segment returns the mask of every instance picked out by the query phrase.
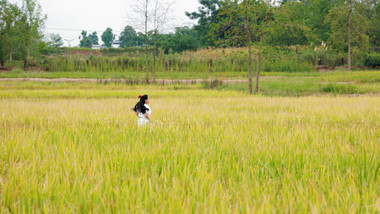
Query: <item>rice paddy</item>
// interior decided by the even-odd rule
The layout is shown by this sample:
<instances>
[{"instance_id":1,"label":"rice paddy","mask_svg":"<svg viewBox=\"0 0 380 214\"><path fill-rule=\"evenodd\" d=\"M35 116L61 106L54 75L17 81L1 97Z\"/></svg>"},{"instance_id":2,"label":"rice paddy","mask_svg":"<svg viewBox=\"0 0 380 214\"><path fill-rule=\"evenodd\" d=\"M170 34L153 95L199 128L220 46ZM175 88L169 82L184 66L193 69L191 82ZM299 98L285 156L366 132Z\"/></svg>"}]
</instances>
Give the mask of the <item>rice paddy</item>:
<instances>
[{"instance_id":1,"label":"rice paddy","mask_svg":"<svg viewBox=\"0 0 380 214\"><path fill-rule=\"evenodd\" d=\"M0 92L0 213L196 213L250 213L254 212L307 213L380 213L380 97L367 95L355 97L341 96L277 97L251 96L239 91L203 89L197 86L174 85L166 86L125 86L111 85L103 86L80 84L45 84L15 83ZM145 128L138 128L136 115L130 110L137 101L137 95L149 93L153 124Z\"/></svg>"}]
</instances>

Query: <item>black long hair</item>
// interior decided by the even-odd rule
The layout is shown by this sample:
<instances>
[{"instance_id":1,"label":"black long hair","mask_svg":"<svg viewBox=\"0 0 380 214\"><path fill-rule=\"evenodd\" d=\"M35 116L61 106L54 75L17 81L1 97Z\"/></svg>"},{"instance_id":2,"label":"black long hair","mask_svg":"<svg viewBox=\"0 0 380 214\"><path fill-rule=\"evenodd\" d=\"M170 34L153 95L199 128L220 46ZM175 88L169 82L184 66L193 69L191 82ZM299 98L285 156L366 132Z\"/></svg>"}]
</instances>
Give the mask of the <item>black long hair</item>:
<instances>
[{"instance_id":1,"label":"black long hair","mask_svg":"<svg viewBox=\"0 0 380 214\"><path fill-rule=\"evenodd\" d=\"M135 106L132 110L136 112L140 112L144 114L145 114L147 109L144 105L146 100L148 99L148 95L142 95L144 96L139 96L140 100Z\"/></svg>"}]
</instances>

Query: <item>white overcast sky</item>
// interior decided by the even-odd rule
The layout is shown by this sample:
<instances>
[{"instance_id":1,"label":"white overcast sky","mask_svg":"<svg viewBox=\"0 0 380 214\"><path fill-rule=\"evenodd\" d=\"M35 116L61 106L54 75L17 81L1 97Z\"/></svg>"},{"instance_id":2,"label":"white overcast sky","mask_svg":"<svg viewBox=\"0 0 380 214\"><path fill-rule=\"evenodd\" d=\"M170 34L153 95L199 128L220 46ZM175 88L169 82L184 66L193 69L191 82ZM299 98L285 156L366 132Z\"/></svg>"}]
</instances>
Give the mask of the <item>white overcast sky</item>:
<instances>
[{"instance_id":1,"label":"white overcast sky","mask_svg":"<svg viewBox=\"0 0 380 214\"><path fill-rule=\"evenodd\" d=\"M85 30L89 33L97 31L100 43L102 43L100 36L107 27L112 27L114 34L120 35L120 33L126 25L130 25L128 18L131 13L131 5L135 4L135 0L67 0L63 1L59 0L37 0L41 6L44 14L47 14L47 20L45 24L46 33L59 33L63 39L75 39L71 42L71 46L75 46L78 45L81 30ZM177 0L172 7L175 20L172 25L176 27L181 26L187 26L195 21L188 19L185 15L185 11L196 11L200 5L198 0ZM19 0L8 0L13 3L21 1ZM65 46L69 45L65 40Z\"/></svg>"}]
</instances>

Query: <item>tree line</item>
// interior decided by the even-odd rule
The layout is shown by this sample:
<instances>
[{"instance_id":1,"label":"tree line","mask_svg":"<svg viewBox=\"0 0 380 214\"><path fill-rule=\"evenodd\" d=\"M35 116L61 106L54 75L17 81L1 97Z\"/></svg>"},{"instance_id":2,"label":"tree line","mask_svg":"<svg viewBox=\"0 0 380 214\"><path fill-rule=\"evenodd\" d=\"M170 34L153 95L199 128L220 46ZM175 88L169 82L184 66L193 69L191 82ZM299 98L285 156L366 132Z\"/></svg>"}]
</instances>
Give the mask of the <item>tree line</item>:
<instances>
[{"instance_id":1,"label":"tree line","mask_svg":"<svg viewBox=\"0 0 380 214\"><path fill-rule=\"evenodd\" d=\"M226 47L248 47L248 62L251 66L252 55L257 62L255 93L258 89L261 61L262 57L270 57L272 48L295 46L296 52L302 47L317 48L321 46L332 54L340 55L343 62L347 61L348 69L351 70L351 54L362 55L380 50L380 6L378 0L287 0L275 1L253 0L202 0L198 11L186 13L189 18L198 20L198 24L194 28L198 34L203 46ZM252 93L252 76L251 67L248 67L250 92Z\"/></svg>"},{"instance_id":2,"label":"tree line","mask_svg":"<svg viewBox=\"0 0 380 214\"><path fill-rule=\"evenodd\" d=\"M258 0L201 0L199 10L185 13L190 19L197 20L197 24L192 27L176 27L174 33L162 33L152 28L145 33L135 31L142 26L126 26L118 37L122 47L141 47L145 45L145 36L147 36L147 46L153 46L155 34L157 46L163 49L165 53L174 52L181 52L185 50L194 50L207 47L234 47L249 46L247 40L242 38L247 32L244 26L244 16L249 19L249 25L256 23L252 30L255 34L251 41L260 41L259 32L265 34L262 43L269 46L315 45L323 42L336 53L347 53L348 49L348 31L348 24L350 1L352 8L352 13L350 31L352 51L369 52L378 52L380 48L380 11L379 0L282 0L278 2ZM21 56L30 56L32 52L38 54L38 50L42 48L40 42L45 40L45 45L57 46L62 45L62 40L57 33L45 38L42 32L46 18L36 0L23 0L21 6L10 3L6 0L0 0L0 19L1 57L4 61L6 56L10 59ZM97 32L89 34L85 31L81 31L79 47L91 47L100 43ZM107 48L111 46L116 37L111 28L107 28L100 37ZM265 19L267 23L259 22ZM148 2L152 0L139 0ZM162 0L154 0L160 3Z\"/></svg>"},{"instance_id":3,"label":"tree line","mask_svg":"<svg viewBox=\"0 0 380 214\"><path fill-rule=\"evenodd\" d=\"M244 37L247 32L245 28L251 26L254 36L253 41L259 41L261 34L265 34L262 43L271 46L314 45L324 43L337 53L348 53L348 36L351 36L351 44L354 51L375 52L380 51L380 9L379 0L283 0L279 2L256 0L201 0L199 10L185 13L190 18L199 22L191 28L187 27L177 27L174 33L160 34L157 39L157 46L163 48L166 52L170 49L176 52L181 52L185 50L192 50L207 47L239 47L249 45ZM119 37L123 47L143 46L145 33L138 32L131 26L126 26ZM153 30L147 32L149 45L153 45Z\"/></svg>"},{"instance_id":4,"label":"tree line","mask_svg":"<svg viewBox=\"0 0 380 214\"><path fill-rule=\"evenodd\" d=\"M121 47L145 47L147 82L149 78L148 61L148 45L153 49L153 64L159 48L167 54L209 47L246 47L250 88L252 93L252 60L256 66L256 80L255 91L257 92L262 59L285 50L294 50L299 58L300 52L306 50L320 54L324 54L327 60L320 58L317 64L334 64L347 65L350 70L352 64L356 65L364 61L373 67L379 64L380 36L380 11L379 0L282 0L278 1L262 0L199 0L201 5L197 11L190 11L185 13L189 18L198 21L193 27L176 27L174 32L168 33L164 31L170 19L170 9L172 4L171 0L135 0L133 19L130 25L126 26L118 37ZM23 0L21 6L10 3L6 0L1 0L0 19L0 58L1 62L14 59L26 59L32 55L49 53L49 49L62 45L62 40L58 34L52 34L47 38L41 33L47 16L41 13L41 8L35 0ZM80 47L91 47L100 43L96 32L89 34L82 30L80 37ZM101 35L101 39L106 47L111 47L116 37L111 28L107 28ZM375 58L362 58L375 53ZM153 80L154 76L155 64L153 66Z\"/></svg>"},{"instance_id":5,"label":"tree line","mask_svg":"<svg viewBox=\"0 0 380 214\"><path fill-rule=\"evenodd\" d=\"M175 52L178 53L188 50L195 50L206 47L201 45L202 44L197 38L199 37L197 32L193 29L189 27L176 27L174 33L158 34L156 35L156 39L157 47L163 49L166 54ZM113 29L109 28L103 32L100 38L103 42L104 47L112 47L112 43L116 41L117 37L121 48L132 47L145 47L145 34L141 32L137 32L132 26L128 25L123 30L120 35L116 35L112 33ZM91 48L95 45L99 45L99 36L95 31L90 34L87 33L84 29L79 37L80 41L79 47ZM153 47L154 43L154 32L149 30L148 34L148 46Z\"/></svg>"}]
</instances>

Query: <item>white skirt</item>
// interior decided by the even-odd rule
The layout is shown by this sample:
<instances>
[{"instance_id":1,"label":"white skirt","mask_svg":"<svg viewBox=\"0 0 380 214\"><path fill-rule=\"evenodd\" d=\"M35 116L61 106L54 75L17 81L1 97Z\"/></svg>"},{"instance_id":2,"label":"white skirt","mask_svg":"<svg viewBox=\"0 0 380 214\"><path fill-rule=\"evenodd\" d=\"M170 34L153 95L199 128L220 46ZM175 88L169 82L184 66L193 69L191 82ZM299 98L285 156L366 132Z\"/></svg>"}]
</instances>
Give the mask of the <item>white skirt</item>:
<instances>
[{"instance_id":1,"label":"white skirt","mask_svg":"<svg viewBox=\"0 0 380 214\"><path fill-rule=\"evenodd\" d=\"M150 121L145 117L139 117L137 123L138 121L138 126L146 126Z\"/></svg>"}]
</instances>

